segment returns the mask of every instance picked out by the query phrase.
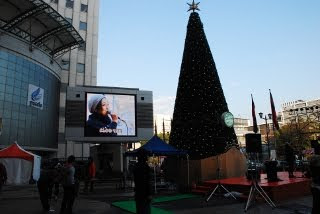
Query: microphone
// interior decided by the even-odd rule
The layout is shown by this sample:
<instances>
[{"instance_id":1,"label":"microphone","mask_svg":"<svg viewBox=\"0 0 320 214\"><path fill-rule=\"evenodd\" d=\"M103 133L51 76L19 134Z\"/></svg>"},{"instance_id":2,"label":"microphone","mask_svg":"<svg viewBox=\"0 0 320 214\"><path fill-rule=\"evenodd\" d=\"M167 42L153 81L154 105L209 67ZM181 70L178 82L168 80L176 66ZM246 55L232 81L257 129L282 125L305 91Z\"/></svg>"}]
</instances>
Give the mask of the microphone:
<instances>
[{"instance_id":1,"label":"microphone","mask_svg":"<svg viewBox=\"0 0 320 214\"><path fill-rule=\"evenodd\" d=\"M107 114L111 115L112 114L111 111L107 111ZM118 116L117 118L122 121L125 121L123 120Z\"/></svg>"},{"instance_id":2,"label":"microphone","mask_svg":"<svg viewBox=\"0 0 320 214\"><path fill-rule=\"evenodd\" d=\"M127 130L127 136L129 132L128 131L128 126L125 120L121 119L118 115L117 118L122 121L125 125ZM107 115L108 113L111 117L111 111L107 111Z\"/></svg>"}]
</instances>

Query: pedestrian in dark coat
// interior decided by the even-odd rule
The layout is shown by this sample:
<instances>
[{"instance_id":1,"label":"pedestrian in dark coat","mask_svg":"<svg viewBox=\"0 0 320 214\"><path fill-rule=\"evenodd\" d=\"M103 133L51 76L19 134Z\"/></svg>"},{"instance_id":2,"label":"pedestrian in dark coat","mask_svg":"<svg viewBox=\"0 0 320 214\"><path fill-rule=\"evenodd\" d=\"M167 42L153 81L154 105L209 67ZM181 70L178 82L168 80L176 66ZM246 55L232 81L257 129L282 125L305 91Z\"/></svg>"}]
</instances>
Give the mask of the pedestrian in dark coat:
<instances>
[{"instance_id":1,"label":"pedestrian in dark coat","mask_svg":"<svg viewBox=\"0 0 320 214\"><path fill-rule=\"evenodd\" d=\"M72 154L71 156L69 156L66 164L62 170L62 183L64 191L63 198L61 205L60 214L72 214L72 210L74 201L76 196L76 192L75 173L75 168L73 165L75 158Z\"/></svg>"},{"instance_id":2,"label":"pedestrian in dark coat","mask_svg":"<svg viewBox=\"0 0 320 214\"><path fill-rule=\"evenodd\" d=\"M5 184L7 180L7 173L6 168L0 161L0 192L1 192L3 184Z\"/></svg>"},{"instance_id":3,"label":"pedestrian in dark coat","mask_svg":"<svg viewBox=\"0 0 320 214\"><path fill-rule=\"evenodd\" d=\"M138 214L149 214L151 213L151 209L150 205L152 197L151 193L151 189L150 180L151 176L150 169L146 161L147 161L147 154L145 150L141 149L140 149L138 153L138 161L133 171L134 177L135 189L134 187L135 192L136 212Z\"/></svg>"},{"instance_id":4,"label":"pedestrian in dark coat","mask_svg":"<svg viewBox=\"0 0 320 214\"><path fill-rule=\"evenodd\" d=\"M43 210L48 211L50 210L50 202L52 194L52 190L54 181L52 170L48 169L42 169L40 173L40 176L38 182L37 180L37 185L40 197L41 205L42 203Z\"/></svg>"}]
</instances>

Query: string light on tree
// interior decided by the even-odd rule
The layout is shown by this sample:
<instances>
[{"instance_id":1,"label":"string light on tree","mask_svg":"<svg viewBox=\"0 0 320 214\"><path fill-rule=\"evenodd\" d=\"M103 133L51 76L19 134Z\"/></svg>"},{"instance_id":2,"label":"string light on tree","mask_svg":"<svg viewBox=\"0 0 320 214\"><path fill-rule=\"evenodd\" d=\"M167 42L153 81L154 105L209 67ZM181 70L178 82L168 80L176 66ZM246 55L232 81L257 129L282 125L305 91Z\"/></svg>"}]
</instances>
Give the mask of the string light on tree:
<instances>
[{"instance_id":1,"label":"string light on tree","mask_svg":"<svg viewBox=\"0 0 320 214\"><path fill-rule=\"evenodd\" d=\"M178 86L171 129L170 142L174 146L180 149L187 150L192 159L200 159L212 156L217 154L218 150L225 150L237 144L236 136L233 128L223 126L221 119L221 115L225 112L229 112L212 54L204 32L202 23L197 12L199 3L193 1L188 11L192 11L190 15L188 24L182 63L180 73ZM221 149L217 143L222 139L226 142L225 147Z\"/></svg>"}]
</instances>

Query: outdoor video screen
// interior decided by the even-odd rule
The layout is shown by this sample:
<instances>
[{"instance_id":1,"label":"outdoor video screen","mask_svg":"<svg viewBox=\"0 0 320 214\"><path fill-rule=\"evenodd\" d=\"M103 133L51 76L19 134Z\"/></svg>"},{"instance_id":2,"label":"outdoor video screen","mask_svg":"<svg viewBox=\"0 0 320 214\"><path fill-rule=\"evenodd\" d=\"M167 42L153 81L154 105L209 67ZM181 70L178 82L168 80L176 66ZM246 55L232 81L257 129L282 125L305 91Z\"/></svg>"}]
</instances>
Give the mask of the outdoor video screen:
<instances>
[{"instance_id":1,"label":"outdoor video screen","mask_svg":"<svg viewBox=\"0 0 320 214\"><path fill-rule=\"evenodd\" d=\"M97 93L86 93L86 114L85 137L105 137L128 136L136 136L136 122L135 107L136 105L135 100L136 100L134 95L107 94Z\"/></svg>"}]
</instances>

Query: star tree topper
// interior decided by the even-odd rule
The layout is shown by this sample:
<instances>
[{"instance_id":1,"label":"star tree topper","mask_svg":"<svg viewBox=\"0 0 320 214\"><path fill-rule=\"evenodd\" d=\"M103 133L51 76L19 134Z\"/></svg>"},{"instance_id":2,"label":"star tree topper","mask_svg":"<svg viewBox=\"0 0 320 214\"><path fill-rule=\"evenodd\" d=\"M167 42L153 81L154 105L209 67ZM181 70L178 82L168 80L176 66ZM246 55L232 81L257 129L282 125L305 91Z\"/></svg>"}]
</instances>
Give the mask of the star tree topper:
<instances>
[{"instance_id":1,"label":"star tree topper","mask_svg":"<svg viewBox=\"0 0 320 214\"><path fill-rule=\"evenodd\" d=\"M200 11L200 8L199 10L198 6L200 3L201 2L196 3L193 1L195 0L193 0L192 4L186 3L189 5L189 9L188 12L192 10L194 12L196 10Z\"/></svg>"}]
</instances>

